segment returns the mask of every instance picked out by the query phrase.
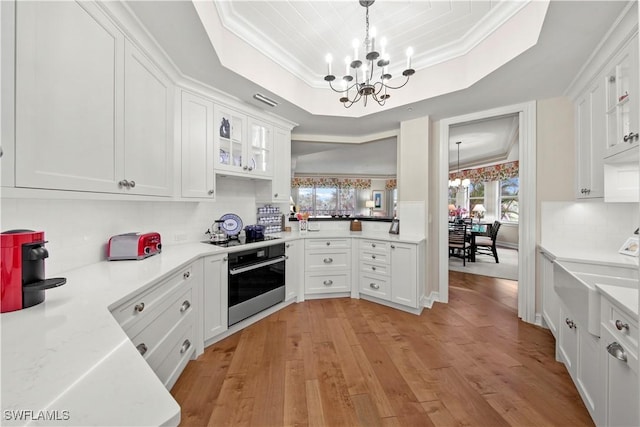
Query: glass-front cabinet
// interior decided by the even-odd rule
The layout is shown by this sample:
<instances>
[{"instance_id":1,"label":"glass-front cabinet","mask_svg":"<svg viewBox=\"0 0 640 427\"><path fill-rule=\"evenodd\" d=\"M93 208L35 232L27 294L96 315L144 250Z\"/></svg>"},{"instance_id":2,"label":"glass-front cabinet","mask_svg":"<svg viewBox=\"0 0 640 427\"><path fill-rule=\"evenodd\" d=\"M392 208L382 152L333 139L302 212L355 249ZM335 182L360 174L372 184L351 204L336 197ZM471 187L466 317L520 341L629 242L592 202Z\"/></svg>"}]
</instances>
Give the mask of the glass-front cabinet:
<instances>
[{"instance_id":1,"label":"glass-front cabinet","mask_svg":"<svg viewBox=\"0 0 640 427\"><path fill-rule=\"evenodd\" d=\"M265 123L223 107L215 106L215 127L214 131L216 135L215 142L215 170L220 171L230 172L236 175L248 175L268 178L272 176L273 152L273 127Z\"/></svg>"},{"instance_id":2,"label":"glass-front cabinet","mask_svg":"<svg viewBox=\"0 0 640 427\"><path fill-rule=\"evenodd\" d=\"M638 125L638 98L639 94L638 85L638 39L636 35L613 59L609 65L605 78L606 82L606 150L605 157L611 156L638 145L640 129Z\"/></svg>"},{"instance_id":3,"label":"glass-front cabinet","mask_svg":"<svg viewBox=\"0 0 640 427\"><path fill-rule=\"evenodd\" d=\"M215 109L215 124L214 131L216 136L215 141L216 142L214 152L216 169L241 173L246 165L246 157L244 153L244 147L246 143L246 124L247 120L246 116L231 110L227 110L216 106Z\"/></svg>"}]
</instances>

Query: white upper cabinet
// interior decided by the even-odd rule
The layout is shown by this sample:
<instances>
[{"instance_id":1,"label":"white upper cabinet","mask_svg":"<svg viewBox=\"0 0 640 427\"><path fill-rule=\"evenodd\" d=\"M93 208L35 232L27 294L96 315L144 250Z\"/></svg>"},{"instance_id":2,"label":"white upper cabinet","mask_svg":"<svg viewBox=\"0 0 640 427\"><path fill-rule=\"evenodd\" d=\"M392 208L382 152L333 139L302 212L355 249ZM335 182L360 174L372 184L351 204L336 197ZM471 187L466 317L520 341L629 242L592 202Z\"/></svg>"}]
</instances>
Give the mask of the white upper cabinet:
<instances>
[{"instance_id":1,"label":"white upper cabinet","mask_svg":"<svg viewBox=\"0 0 640 427\"><path fill-rule=\"evenodd\" d=\"M120 31L93 2L17 2L16 16L16 186L23 187L153 195L171 195L171 165L172 89L168 80L138 49L128 42Z\"/></svg>"},{"instance_id":2,"label":"white upper cabinet","mask_svg":"<svg viewBox=\"0 0 640 427\"><path fill-rule=\"evenodd\" d=\"M118 191L118 182L123 178L124 166L123 115L122 102L124 95L124 36L92 3L60 2L16 2L16 186L28 187L111 192Z\"/></svg>"},{"instance_id":3,"label":"white upper cabinet","mask_svg":"<svg viewBox=\"0 0 640 427\"><path fill-rule=\"evenodd\" d=\"M291 131L274 127L274 166L272 188L272 202L289 202L291 193Z\"/></svg>"},{"instance_id":4,"label":"white upper cabinet","mask_svg":"<svg viewBox=\"0 0 640 427\"><path fill-rule=\"evenodd\" d=\"M273 127L265 123L250 117L248 122L249 128L249 134L250 138L247 145L247 155L246 157L248 161L247 170L253 174L271 178L273 174L274 153L273 146Z\"/></svg>"},{"instance_id":5,"label":"white upper cabinet","mask_svg":"<svg viewBox=\"0 0 640 427\"><path fill-rule=\"evenodd\" d=\"M606 152L605 157L609 157L638 146L640 129L639 124L638 98L640 94L638 78L638 39L637 34L622 48L608 65L605 73L606 91Z\"/></svg>"},{"instance_id":6,"label":"white upper cabinet","mask_svg":"<svg viewBox=\"0 0 640 427\"><path fill-rule=\"evenodd\" d=\"M604 142L606 131L604 117L605 111L605 88L600 78L596 80L583 92L576 102L576 198L602 198L604 194L604 174L603 170Z\"/></svg>"},{"instance_id":7,"label":"white upper cabinet","mask_svg":"<svg viewBox=\"0 0 640 427\"><path fill-rule=\"evenodd\" d=\"M213 102L183 91L182 96L181 139L182 147L181 173L182 197L214 199L215 195L214 153Z\"/></svg>"},{"instance_id":8,"label":"white upper cabinet","mask_svg":"<svg viewBox=\"0 0 640 427\"><path fill-rule=\"evenodd\" d=\"M133 45L127 41L125 45L125 80L124 103L125 120L124 127L124 140L125 158L123 179L129 182L129 191L136 194L157 195L170 195L172 191L172 141L171 137L172 109L172 85L159 69Z\"/></svg>"}]
</instances>

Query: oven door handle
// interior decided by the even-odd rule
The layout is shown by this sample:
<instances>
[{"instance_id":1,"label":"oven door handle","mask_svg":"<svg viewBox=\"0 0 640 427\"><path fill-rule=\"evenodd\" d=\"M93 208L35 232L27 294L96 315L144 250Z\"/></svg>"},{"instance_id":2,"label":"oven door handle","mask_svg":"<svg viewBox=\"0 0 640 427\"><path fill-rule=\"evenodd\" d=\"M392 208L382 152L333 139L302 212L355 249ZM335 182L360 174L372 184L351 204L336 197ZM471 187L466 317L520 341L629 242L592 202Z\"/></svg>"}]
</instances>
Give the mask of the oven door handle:
<instances>
[{"instance_id":1,"label":"oven door handle","mask_svg":"<svg viewBox=\"0 0 640 427\"><path fill-rule=\"evenodd\" d=\"M247 266L230 269L229 272L230 275L234 275L249 271L263 267L281 262L285 260L285 255L266 261L253 264Z\"/></svg>"}]
</instances>

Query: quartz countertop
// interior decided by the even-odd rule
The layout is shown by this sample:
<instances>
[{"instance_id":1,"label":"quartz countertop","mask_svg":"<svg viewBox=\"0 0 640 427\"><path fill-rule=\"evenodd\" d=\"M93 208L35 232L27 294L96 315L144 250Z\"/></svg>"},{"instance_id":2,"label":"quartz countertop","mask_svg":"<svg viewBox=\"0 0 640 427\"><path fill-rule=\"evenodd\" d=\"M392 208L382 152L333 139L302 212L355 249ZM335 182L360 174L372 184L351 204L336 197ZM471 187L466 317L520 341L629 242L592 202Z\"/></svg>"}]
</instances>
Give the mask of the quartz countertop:
<instances>
[{"instance_id":1,"label":"quartz countertop","mask_svg":"<svg viewBox=\"0 0 640 427\"><path fill-rule=\"evenodd\" d=\"M45 302L28 309L1 314L0 319L1 341L1 362L2 425L178 425L180 418L180 407L141 356L109 311L113 307L150 287L168 275L203 256L221 254L303 238L355 238L378 239L417 244L425 238L418 236L355 232L337 230L305 233L290 232L278 234L282 239L259 242L226 248L199 242L166 246L161 253L140 261L101 262L63 273L68 282L61 287L47 291Z\"/></svg>"},{"instance_id":2,"label":"quartz countertop","mask_svg":"<svg viewBox=\"0 0 640 427\"><path fill-rule=\"evenodd\" d=\"M632 288L619 286L600 284L596 284L596 289L610 299L617 302L620 307L623 308L626 314L637 320L639 315L638 312L638 296L639 292L637 288Z\"/></svg>"},{"instance_id":3,"label":"quartz countertop","mask_svg":"<svg viewBox=\"0 0 640 427\"><path fill-rule=\"evenodd\" d=\"M576 262L589 263L614 266L618 267L637 268L639 264L639 258L621 254L616 251L600 249L568 247L564 245L550 245L542 243L537 246L542 252L554 259Z\"/></svg>"}]
</instances>

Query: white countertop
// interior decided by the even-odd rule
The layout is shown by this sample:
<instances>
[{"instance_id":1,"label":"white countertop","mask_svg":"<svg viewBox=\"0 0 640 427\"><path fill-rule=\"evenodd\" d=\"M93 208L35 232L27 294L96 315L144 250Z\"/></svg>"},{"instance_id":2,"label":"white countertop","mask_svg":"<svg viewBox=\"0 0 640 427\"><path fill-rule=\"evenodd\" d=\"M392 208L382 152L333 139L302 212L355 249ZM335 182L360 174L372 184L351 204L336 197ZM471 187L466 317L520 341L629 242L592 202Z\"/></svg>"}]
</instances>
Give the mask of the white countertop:
<instances>
[{"instance_id":1,"label":"white countertop","mask_svg":"<svg viewBox=\"0 0 640 427\"><path fill-rule=\"evenodd\" d=\"M638 268L639 264L639 257L624 255L614 251L590 248L570 247L563 245L550 245L542 243L538 245L538 249L555 259L566 261L600 264L621 267Z\"/></svg>"},{"instance_id":2,"label":"white countertop","mask_svg":"<svg viewBox=\"0 0 640 427\"><path fill-rule=\"evenodd\" d=\"M613 301L618 302L618 305L626 311L628 315L635 319L638 319L638 301L639 293L638 289L618 286L600 284L596 284L596 289Z\"/></svg>"},{"instance_id":3,"label":"white countertop","mask_svg":"<svg viewBox=\"0 0 640 427\"><path fill-rule=\"evenodd\" d=\"M335 238L344 237L378 239L419 244L425 238L383 233L346 232L337 230L331 231L281 234L282 239L226 248L199 242L165 247L162 253L140 261L101 262L66 272L60 275L67 278L67 283L61 287L47 291L45 302L28 309L0 314L2 425L178 425L180 418L179 406L138 352L108 309L152 286L164 277L202 256L220 254L302 238ZM30 411L21 419L15 419L13 411ZM46 416L55 416L54 420L42 419Z\"/></svg>"}]
</instances>

